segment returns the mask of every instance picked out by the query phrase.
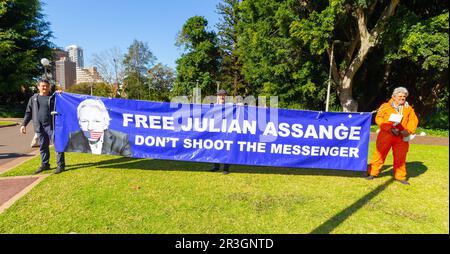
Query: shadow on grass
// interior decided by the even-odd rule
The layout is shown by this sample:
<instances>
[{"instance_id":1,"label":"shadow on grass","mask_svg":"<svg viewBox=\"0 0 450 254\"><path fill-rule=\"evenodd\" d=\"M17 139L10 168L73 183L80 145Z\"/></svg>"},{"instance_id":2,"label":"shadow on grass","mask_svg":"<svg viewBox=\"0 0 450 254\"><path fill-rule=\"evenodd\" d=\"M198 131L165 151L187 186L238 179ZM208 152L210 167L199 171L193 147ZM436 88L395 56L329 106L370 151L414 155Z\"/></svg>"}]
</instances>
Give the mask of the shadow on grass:
<instances>
[{"instance_id":1,"label":"shadow on grass","mask_svg":"<svg viewBox=\"0 0 450 254\"><path fill-rule=\"evenodd\" d=\"M0 159L8 159L12 158L27 157L32 157L35 155L31 155L22 153L0 153ZM0 146L2 146L1 144Z\"/></svg>"},{"instance_id":2,"label":"shadow on grass","mask_svg":"<svg viewBox=\"0 0 450 254\"><path fill-rule=\"evenodd\" d=\"M415 161L413 162L408 162L406 163L407 173L408 178L413 178L418 176L424 173L428 168L422 163L424 162ZM393 166L383 166L379 175L379 177L390 176L388 175L393 176L394 174L392 167ZM387 168L392 168L389 171L385 170Z\"/></svg>"},{"instance_id":3,"label":"shadow on grass","mask_svg":"<svg viewBox=\"0 0 450 254\"><path fill-rule=\"evenodd\" d=\"M349 217L370 201L372 199L394 182L393 177L386 181L386 182L379 186L374 190L364 196L348 207L331 218L309 233L314 234L329 234Z\"/></svg>"},{"instance_id":4,"label":"shadow on grass","mask_svg":"<svg viewBox=\"0 0 450 254\"><path fill-rule=\"evenodd\" d=\"M132 161L142 160L143 159L138 159L123 157L119 157L121 158L116 158L108 160L104 160L96 162L84 163L66 165L65 170L65 171L69 171L88 167L92 167L96 166L100 168L109 167L111 167L106 165L118 165L116 164L123 165L120 163L126 163Z\"/></svg>"},{"instance_id":5,"label":"shadow on grass","mask_svg":"<svg viewBox=\"0 0 450 254\"><path fill-rule=\"evenodd\" d=\"M116 164L109 161L106 163L101 162L102 165L96 165L100 168L134 169L137 170L151 170L174 171L187 171L206 172L210 170L213 164L211 163L190 162L184 161L160 160L152 159L126 159L128 160L123 160L121 164L117 160L117 164ZM240 173L263 174L274 174L297 175L315 175L328 176L351 177L364 177L367 172L363 172L344 170L314 169L296 168L273 167L240 165L231 165L230 169L231 173Z\"/></svg>"},{"instance_id":6,"label":"shadow on grass","mask_svg":"<svg viewBox=\"0 0 450 254\"><path fill-rule=\"evenodd\" d=\"M381 185L358 200L351 205L340 212L309 233L314 234L326 234L330 233L342 223L349 217L356 212L389 186L391 184L394 182L394 178L391 178L385 182ZM421 162L414 161L406 163L407 171L410 178L418 177L420 175L426 172L428 168ZM388 171L385 169L392 168L392 166L384 165L381 170L383 172L379 174L379 177L386 177L393 174L392 169Z\"/></svg>"}]
</instances>

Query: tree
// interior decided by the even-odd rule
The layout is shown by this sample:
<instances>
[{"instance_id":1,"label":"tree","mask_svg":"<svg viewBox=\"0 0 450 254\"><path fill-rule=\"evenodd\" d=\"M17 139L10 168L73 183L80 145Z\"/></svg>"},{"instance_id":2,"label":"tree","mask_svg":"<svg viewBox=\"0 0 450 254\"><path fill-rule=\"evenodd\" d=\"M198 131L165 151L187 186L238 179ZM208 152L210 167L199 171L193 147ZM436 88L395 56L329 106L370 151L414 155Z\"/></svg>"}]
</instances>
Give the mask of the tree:
<instances>
[{"instance_id":1,"label":"tree","mask_svg":"<svg viewBox=\"0 0 450 254\"><path fill-rule=\"evenodd\" d=\"M150 95L148 91L148 83L147 70L153 65L156 60L156 58L153 54L149 48L148 44L135 39L128 49L128 53L124 57L123 63L125 67L124 80L124 89L126 89L126 93L130 99L149 99Z\"/></svg>"},{"instance_id":2,"label":"tree","mask_svg":"<svg viewBox=\"0 0 450 254\"><path fill-rule=\"evenodd\" d=\"M239 5L242 0L223 0L223 2L218 4L217 7L218 14L221 15L221 22L217 24L219 44L222 62L221 60L219 79L221 83L221 88L228 90L230 95L238 95L245 96L249 94L245 80L241 72L242 66L242 62L240 61L238 45L238 24L240 16Z\"/></svg>"},{"instance_id":3,"label":"tree","mask_svg":"<svg viewBox=\"0 0 450 254\"><path fill-rule=\"evenodd\" d=\"M175 75L174 70L167 66L159 63L154 66L148 70L149 84L150 96L149 100L156 101L161 101L170 102L170 94L174 84L175 80Z\"/></svg>"},{"instance_id":4,"label":"tree","mask_svg":"<svg viewBox=\"0 0 450 254\"><path fill-rule=\"evenodd\" d=\"M301 43L291 35L290 28L291 24L303 15L303 9L298 6L299 1L295 0L280 1L262 0L251 0L240 3L240 20L238 24L238 45L240 61L242 61L242 72L247 83L248 94L252 95L279 96L279 107L313 109L323 110L326 91L325 81L328 73L323 71L321 57L310 53L302 48Z\"/></svg>"},{"instance_id":5,"label":"tree","mask_svg":"<svg viewBox=\"0 0 450 254\"><path fill-rule=\"evenodd\" d=\"M1 89L0 96L0 101L5 104L19 100L21 96L20 87L27 87L33 84L36 77L43 73L43 68L40 63L40 59L45 57L51 59L51 51L52 45L49 40L52 36L48 23L45 19L41 11L41 3L37 0L2 0L0 3L0 85Z\"/></svg>"},{"instance_id":6,"label":"tree","mask_svg":"<svg viewBox=\"0 0 450 254\"><path fill-rule=\"evenodd\" d=\"M409 85L411 96L414 100L417 112L421 118L421 123L435 128L448 128L448 95L449 79L448 75L449 49L449 22L448 1L431 1L417 0L403 3L398 9L398 13L393 18L386 30L383 40L385 53L384 58L386 65L390 67L390 74L397 82Z\"/></svg>"},{"instance_id":7,"label":"tree","mask_svg":"<svg viewBox=\"0 0 450 254\"><path fill-rule=\"evenodd\" d=\"M357 72L365 60L370 50L380 44L380 39L385 31L390 18L394 15L400 0L383 1L371 0L348 1L342 0L330 0L328 5L312 3L304 1L308 15L307 17L294 22L291 29L292 35L303 42L305 46L309 46L310 53L320 55L326 52L330 61L335 58L331 56L333 44L338 40L350 43L339 65L336 64L337 61L332 60L332 78L334 82L338 87L338 92L341 105L344 111L357 111L358 107L358 103L353 97L353 80Z\"/></svg>"},{"instance_id":8,"label":"tree","mask_svg":"<svg viewBox=\"0 0 450 254\"><path fill-rule=\"evenodd\" d=\"M116 83L120 84L124 82L123 81L125 71L124 60L124 55L119 48L115 47L108 50L93 54L92 59L93 65L96 66L100 75L107 83L111 84Z\"/></svg>"},{"instance_id":9,"label":"tree","mask_svg":"<svg viewBox=\"0 0 450 254\"><path fill-rule=\"evenodd\" d=\"M204 17L194 16L187 20L178 36L176 45L179 47L183 47L186 52L176 61L177 65L177 75L175 84L173 90L173 95L187 95L197 84L204 94L215 94L216 90L216 80L217 82L220 59L219 49L217 45L217 35L212 31L208 31L206 30L208 22Z\"/></svg>"},{"instance_id":10,"label":"tree","mask_svg":"<svg viewBox=\"0 0 450 254\"><path fill-rule=\"evenodd\" d=\"M110 85L106 83L92 83L88 82L86 83L80 83L71 87L67 89L67 92L79 94L83 94L90 95L91 93L91 85L92 87L92 95L96 96L107 97L114 97L112 89Z\"/></svg>"}]
</instances>

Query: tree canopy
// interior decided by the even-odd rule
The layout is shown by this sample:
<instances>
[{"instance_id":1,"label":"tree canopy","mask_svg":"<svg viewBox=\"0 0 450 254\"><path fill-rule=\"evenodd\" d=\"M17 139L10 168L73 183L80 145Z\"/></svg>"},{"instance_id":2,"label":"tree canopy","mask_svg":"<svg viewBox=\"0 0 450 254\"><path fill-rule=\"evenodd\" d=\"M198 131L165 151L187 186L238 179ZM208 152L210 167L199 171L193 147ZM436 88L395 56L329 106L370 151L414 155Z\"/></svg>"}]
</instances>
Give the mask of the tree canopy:
<instances>
[{"instance_id":1,"label":"tree canopy","mask_svg":"<svg viewBox=\"0 0 450 254\"><path fill-rule=\"evenodd\" d=\"M173 91L173 95L188 95L197 86L201 89L204 95L208 95L215 94L216 90L216 82L218 79L218 75L220 60L220 55L217 43L217 35L212 31L207 31L208 22L204 17L198 16L194 16L187 20L178 36L176 45L184 49L185 53L176 61L177 65L177 75Z\"/></svg>"},{"instance_id":2,"label":"tree canopy","mask_svg":"<svg viewBox=\"0 0 450 254\"><path fill-rule=\"evenodd\" d=\"M1 103L8 103L16 101L21 97L22 93L20 92L22 87L27 88L33 84L36 77L43 73L43 68L40 63L40 59L45 57L51 59L51 51L52 45L49 40L52 36L48 23L44 18L39 0L2 0L0 3L0 85L1 89L0 96Z\"/></svg>"}]
</instances>

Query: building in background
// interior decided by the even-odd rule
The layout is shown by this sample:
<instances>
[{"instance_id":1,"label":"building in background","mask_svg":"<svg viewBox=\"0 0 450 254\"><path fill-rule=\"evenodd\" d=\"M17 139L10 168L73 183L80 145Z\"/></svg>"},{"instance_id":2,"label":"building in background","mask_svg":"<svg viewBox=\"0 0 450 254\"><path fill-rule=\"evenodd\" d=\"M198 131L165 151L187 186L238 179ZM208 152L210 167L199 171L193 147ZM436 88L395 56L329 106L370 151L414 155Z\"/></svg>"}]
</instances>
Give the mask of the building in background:
<instances>
[{"instance_id":1,"label":"building in background","mask_svg":"<svg viewBox=\"0 0 450 254\"><path fill-rule=\"evenodd\" d=\"M76 84L76 64L69 59L69 52L59 48L55 48L53 51L53 60L51 64L52 73L51 78L51 82L58 86L59 86L63 89L67 89L72 86Z\"/></svg>"},{"instance_id":2,"label":"building in background","mask_svg":"<svg viewBox=\"0 0 450 254\"><path fill-rule=\"evenodd\" d=\"M76 63L73 62L68 59L70 58L65 57L61 57L59 60L55 61L55 73L56 85L60 85L62 89L65 90L76 84Z\"/></svg>"},{"instance_id":3,"label":"building in background","mask_svg":"<svg viewBox=\"0 0 450 254\"><path fill-rule=\"evenodd\" d=\"M71 45L66 47L66 51L59 49L55 50L55 62L57 71L56 74L56 83L60 85L64 89L66 89L73 85L83 83L97 83L104 82L102 78L98 72L96 67L92 67L84 68L84 56L83 49L79 46L75 45Z\"/></svg>"},{"instance_id":4,"label":"building in background","mask_svg":"<svg viewBox=\"0 0 450 254\"><path fill-rule=\"evenodd\" d=\"M66 46L66 51L68 52L70 60L76 63L76 67L83 68L84 68L84 60L83 49L80 47L76 45L71 45L67 47Z\"/></svg>"},{"instance_id":5,"label":"building in background","mask_svg":"<svg viewBox=\"0 0 450 254\"><path fill-rule=\"evenodd\" d=\"M77 84L82 83L97 83L104 82L99 73L98 72L96 67L82 68L78 68L77 66L76 71L76 82Z\"/></svg>"},{"instance_id":6,"label":"building in background","mask_svg":"<svg viewBox=\"0 0 450 254\"><path fill-rule=\"evenodd\" d=\"M69 59L69 53L66 51L60 48L56 48L54 49L53 50L53 57L54 61L60 60L61 58L65 57Z\"/></svg>"}]
</instances>

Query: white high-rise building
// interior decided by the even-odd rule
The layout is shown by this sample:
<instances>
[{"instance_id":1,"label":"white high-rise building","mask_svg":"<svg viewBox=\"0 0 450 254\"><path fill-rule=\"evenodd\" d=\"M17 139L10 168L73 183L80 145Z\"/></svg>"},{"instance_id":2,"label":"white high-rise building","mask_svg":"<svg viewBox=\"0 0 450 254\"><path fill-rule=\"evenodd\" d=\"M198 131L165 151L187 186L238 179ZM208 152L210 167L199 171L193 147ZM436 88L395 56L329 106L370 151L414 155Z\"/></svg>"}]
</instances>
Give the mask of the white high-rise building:
<instances>
[{"instance_id":1,"label":"white high-rise building","mask_svg":"<svg viewBox=\"0 0 450 254\"><path fill-rule=\"evenodd\" d=\"M71 61L76 63L76 67L83 68L84 68L84 60L83 49L80 47L76 45L71 45L66 48L66 49L69 53L69 57Z\"/></svg>"}]
</instances>

